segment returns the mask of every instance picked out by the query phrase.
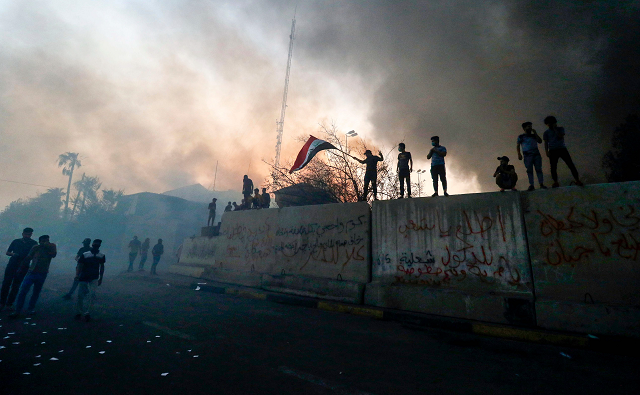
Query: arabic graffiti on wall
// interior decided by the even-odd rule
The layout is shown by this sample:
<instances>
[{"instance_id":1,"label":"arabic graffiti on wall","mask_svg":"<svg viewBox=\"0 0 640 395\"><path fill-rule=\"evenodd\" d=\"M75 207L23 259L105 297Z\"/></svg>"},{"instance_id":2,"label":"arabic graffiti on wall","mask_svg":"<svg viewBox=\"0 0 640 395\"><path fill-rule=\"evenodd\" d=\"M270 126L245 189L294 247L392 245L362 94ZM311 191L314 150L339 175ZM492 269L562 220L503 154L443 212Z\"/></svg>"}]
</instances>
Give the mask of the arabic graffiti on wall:
<instances>
[{"instance_id":1,"label":"arabic graffiti on wall","mask_svg":"<svg viewBox=\"0 0 640 395\"><path fill-rule=\"evenodd\" d=\"M336 220L329 223L311 223L287 228L281 227L276 232L279 242L274 246L274 250L289 262L296 261L298 270L304 270L309 264L314 262L339 266L339 268L344 268L350 263L356 261L364 262L366 258L366 241L368 225L365 215L361 215L356 218L345 220Z\"/></svg>"},{"instance_id":2,"label":"arabic graffiti on wall","mask_svg":"<svg viewBox=\"0 0 640 395\"><path fill-rule=\"evenodd\" d=\"M471 210L461 210L457 216L448 216L458 218L457 223L449 223L437 213L431 216L418 219L409 219L398 226L397 254L392 252L380 255L373 262L378 265L393 269L394 283L445 286L474 279L486 283L501 283L511 286L523 285L523 277L521 270L516 263L511 262L514 258L514 232L505 221L501 210L499 206L494 214Z\"/></svg>"},{"instance_id":3,"label":"arabic graffiti on wall","mask_svg":"<svg viewBox=\"0 0 640 395\"><path fill-rule=\"evenodd\" d=\"M567 209L566 214L557 216L538 210L540 218L539 231L545 243L544 262L552 266L569 265L573 267L594 258L607 258L637 261L640 257L640 215L632 205L623 205L614 208L606 209L581 209L574 206Z\"/></svg>"}]
</instances>

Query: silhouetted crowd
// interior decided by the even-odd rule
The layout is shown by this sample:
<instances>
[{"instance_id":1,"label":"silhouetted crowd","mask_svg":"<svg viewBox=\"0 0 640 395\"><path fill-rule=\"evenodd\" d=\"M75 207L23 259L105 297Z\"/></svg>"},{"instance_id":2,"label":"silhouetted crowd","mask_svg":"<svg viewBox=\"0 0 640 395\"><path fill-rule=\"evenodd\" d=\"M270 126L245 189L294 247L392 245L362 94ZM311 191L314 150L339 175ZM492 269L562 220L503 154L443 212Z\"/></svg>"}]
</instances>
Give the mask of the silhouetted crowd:
<instances>
[{"instance_id":1,"label":"silhouetted crowd","mask_svg":"<svg viewBox=\"0 0 640 395\"><path fill-rule=\"evenodd\" d=\"M50 242L50 235L44 235L40 236L37 243L32 239L33 228L25 228L22 233L22 238L13 240L5 254L10 257L5 271L0 294L0 311L6 309L11 311L10 318L18 318L23 310L27 295L33 287L26 314L35 315L35 307L49 271L51 260L57 256L57 245ZM93 240L85 239L75 258L76 262L76 274L72 288L63 298L68 300L78 287L78 297L77 299L75 320L91 321L90 312L96 297L96 288L102 284L106 259L104 254L99 251L103 240L97 239Z\"/></svg>"}]
</instances>

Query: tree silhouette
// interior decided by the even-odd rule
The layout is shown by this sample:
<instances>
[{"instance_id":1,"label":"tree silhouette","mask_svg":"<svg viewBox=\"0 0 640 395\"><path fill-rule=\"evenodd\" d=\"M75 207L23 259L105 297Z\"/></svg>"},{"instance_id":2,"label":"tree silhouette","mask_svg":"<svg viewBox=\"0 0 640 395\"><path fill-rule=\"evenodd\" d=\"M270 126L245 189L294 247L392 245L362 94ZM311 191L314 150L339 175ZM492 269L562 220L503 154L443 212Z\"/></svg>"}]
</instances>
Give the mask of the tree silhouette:
<instances>
[{"instance_id":1,"label":"tree silhouette","mask_svg":"<svg viewBox=\"0 0 640 395\"><path fill-rule=\"evenodd\" d=\"M640 180L640 156L637 155L640 150L640 118L636 115L630 115L626 118L626 122L617 127L614 131L612 137L612 149L603 156L602 163L606 178L608 182L619 182Z\"/></svg>"},{"instance_id":2,"label":"tree silhouette","mask_svg":"<svg viewBox=\"0 0 640 395\"><path fill-rule=\"evenodd\" d=\"M97 192L100 188L101 184L98 177L92 177L86 176L84 172L81 179L77 181L73 184L77 191L76 197L73 201L73 207L70 218L72 218L75 214L78 203L80 203L80 207L78 212L81 213L84 211L87 199L89 199L89 202L94 202L98 200L97 196Z\"/></svg>"},{"instance_id":3,"label":"tree silhouette","mask_svg":"<svg viewBox=\"0 0 640 395\"><path fill-rule=\"evenodd\" d=\"M353 143L347 146L335 124L330 125L320 124L319 132L323 139L334 145L339 150L327 150L320 153L302 170L289 174L288 170L292 165L291 161L283 161L281 167L275 167L272 163L268 163L271 167L271 173L266 182L266 187L273 191L295 185L308 184L324 192L330 200L338 202L356 202L362 200L372 200L373 196L362 197L365 182L363 182L366 166L350 158L352 154L357 157L361 157L366 149L377 152L377 147L367 146L365 140L354 138ZM391 156L387 152L383 161L378 164L378 179L377 187L379 196L383 199L392 199L398 196L398 180L391 163ZM303 192L305 200L312 201L314 192ZM309 136L300 136L297 140L304 144Z\"/></svg>"},{"instance_id":4,"label":"tree silhouette","mask_svg":"<svg viewBox=\"0 0 640 395\"><path fill-rule=\"evenodd\" d=\"M78 160L79 153L67 152L58 156L58 167L62 167L62 174L68 176L69 176L68 185L66 195L64 210L64 215L66 219L68 212L68 207L70 195L70 191L74 169L82 165L79 159Z\"/></svg>"}]
</instances>

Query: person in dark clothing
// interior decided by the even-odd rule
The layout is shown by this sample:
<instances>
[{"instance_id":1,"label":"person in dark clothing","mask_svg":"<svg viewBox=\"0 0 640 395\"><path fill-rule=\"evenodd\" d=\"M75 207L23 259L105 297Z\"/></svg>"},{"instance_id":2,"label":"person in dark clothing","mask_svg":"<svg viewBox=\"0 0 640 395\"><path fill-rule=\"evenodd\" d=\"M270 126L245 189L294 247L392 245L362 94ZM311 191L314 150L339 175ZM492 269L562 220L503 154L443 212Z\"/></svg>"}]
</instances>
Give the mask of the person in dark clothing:
<instances>
[{"instance_id":1,"label":"person in dark clothing","mask_svg":"<svg viewBox=\"0 0 640 395\"><path fill-rule=\"evenodd\" d=\"M9 310L13 310L13 304L24 277L25 273L17 273L22 261L29 253L32 247L38 243L31 239L33 232L32 228L26 227L22 233L22 238L13 240L6 252L6 256L11 256L5 270L2 286L0 293L0 312L6 305Z\"/></svg>"},{"instance_id":2,"label":"person in dark clothing","mask_svg":"<svg viewBox=\"0 0 640 395\"><path fill-rule=\"evenodd\" d=\"M399 152L398 159L397 168L400 184L400 198L404 198L404 183L406 179L408 197L411 198L411 193L410 174L412 171L413 163L411 153L405 151L405 143L400 143L398 147Z\"/></svg>"},{"instance_id":3,"label":"person in dark clothing","mask_svg":"<svg viewBox=\"0 0 640 395\"><path fill-rule=\"evenodd\" d=\"M89 238L85 238L82 243L84 245L78 251L75 258L75 260L77 263L81 255L85 252L90 250L91 248L90 243L91 245L91 239ZM64 301L65 300L70 300L72 297L79 283L78 280L77 275L74 279L73 285L72 286L68 293L63 296ZM77 266L76 264L76 268L77 270Z\"/></svg>"},{"instance_id":4,"label":"person in dark clothing","mask_svg":"<svg viewBox=\"0 0 640 395\"><path fill-rule=\"evenodd\" d=\"M141 246L141 242L139 241L137 236L134 236L132 240L130 242L128 246L130 250L129 255L129 263L128 272L132 272L133 270L133 264L138 254L139 250Z\"/></svg>"},{"instance_id":5,"label":"person in dark clothing","mask_svg":"<svg viewBox=\"0 0 640 395\"><path fill-rule=\"evenodd\" d=\"M546 125L550 128L544 132L543 137L545 144L545 151L546 155L550 160L551 173L553 181L552 188L556 188L559 187L557 172L558 159L562 159L569 168L573 176L577 186L583 186L583 183L580 181L578 172L566 147L564 139L565 135L565 131L563 127L558 127L556 118L553 116L547 116L544 120L545 125Z\"/></svg>"},{"instance_id":6,"label":"person in dark clothing","mask_svg":"<svg viewBox=\"0 0 640 395\"><path fill-rule=\"evenodd\" d=\"M534 166L541 189L547 189L543 181L542 162L542 158L538 148L538 144L542 143L542 139L532 127L532 122L523 122L522 127L525 133L518 135L517 144L518 160L524 160L530 186L527 191L531 191L535 190L533 172ZM522 145L522 154L521 151L521 147Z\"/></svg>"},{"instance_id":7,"label":"person in dark clothing","mask_svg":"<svg viewBox=\"0 0 640 395\"><path fill-rule=\"evenodd\" d=\"M444 158L447 154L447 151L445 147L440 145L438 136L432 136L431 140L433 148L429 152L426 159L431 159L431 173L434 191L433 197L438 196L438 176L442 184L444 196L449 196L447 192L447 184L445 162Z\"/></svg>"},{"instance_id":8,"label":"person in dark clothing","mask_svg":"<svg viewBox=\"0 0 640 395\"><path fill-rule=\"evenodd\" d=\"M23 260L20 265L19 271L25 270L27 273L22 282L17 299L15 311L8 317L15 318L19 317L25 302L27 294L33 285L33 292L28 305L28 315L35 315L35 305L38 299L44 283L46 279L51 261L57 254L57 249L55 244L51 243L49 235L43 235L39 237L39 244L32 247L29 253Z\"/></svg>"},{"instance_id":9,"label":"person in dark clothing","mask_svg":"<svg viewBox=\"0 0 640 395\"><path fill-rule=\"evenodd\" d=\"M262 189L261 200L261 204L262 208L269 208L270 206L270 194L266 191L266 187Z\"/></svg>"},{"instance_id":10,"label":"person in dark clothing","mask_svg":"<svg viewBox=\"0 0 640 395\"><path fill-rule=\"evenodd\" d=\"M364 161L354 157L353 158L362 164L366 164L366 169L364 179L364 189L362 199L364 201L366 201L368 196L369 186L371 183L373 194L374 200L378 200L377 197L377 163L383 161L383 156L381 151L379 151L379 156L374 156L370 150L366 150L364 154L366 155Z\"/></svg>"},{"instance_id":11,"label":"person in dark clothing","mask_svg":"<svg viewBox=\"0 0 640 395\"><path fill-rule=\"evenodd\" d=\"M144 271L144 264L146 263L148 256L148 251L150 247L150 239L146 238L142 244L141 243L140 252L139 271L142 272Z\"/></svg>"},{"instance_id":12,"label":"person in dark clothing","mask_svg":"<svg viewBox=\"0 0 640 395\"><path fill-rule=\"evenodd\" d=\"M233 207L230 201L229 201L227 206L225 207L224 211L226 212L233 211Z\"/></svg>"},{"instance_id":13,"label":"person in dark clothing","mask_svg":"<svg viewBox=\"0 0 640 395\"><path fill-rule=\"evenodd\" d=\"M102 284L104 272L104 266L106 262L106 258L104 254L100 252L102 240L94 239L91 250L86 252L79 258L76 273L79 280L79 288L76 306L76 312L75 319L80 320L84 314L85 322L91 321L90 312L96 297L96 288ZM84 306L84 300L89 294L89 301L88 306Z\"/></svg>"},{"instance_id":14,"label":"person in dark clothing","mask_svg":"<svg viewBox=\"0 0 640 395\"><path fill-rule=\"evenodd\" d=\"M152 251L153 261L150 274L154 275L158 274L156 272L156 268L164 251L164 247L162 243L162 239L158 239L158 243L153 247Z\"/></svg>"},{"instance_id":15,"label":"person in dark clothing","mask_svg":"<svg viewBox=\"0 0 640 395\"><path fill-rule=\"evenodd\" d=\"M233 207L233 211L239 211L243 208L240 206L235 202L232 203Z\"/></svg>"},{"instance_id":16,"label":"person in dark clothing","mask_svg":"<svg viewBox=\"0 0 640 395\"><path fill-rule=\"evenodd\" d=\"M216 213L216 205L217 199L213 198L211 203L208 204L209 215L207 223L207 226L214 226Z\"/></svg>"},{"instance_id":17,"label":"person in dark clothing","mask_svg":"<svg viewBox=\"0 0 640 395\"><path fill-rule=\"evenodd\" d=\"M516 190L515 186L518 178L515 169L514 165L509 165L509 158L505 156L496 158L500 161L500 165L497 168L493 175L496 179L496 183L500 188L501 193L506 189Z\"/></svg>"},{"instance_id":18,"label":"person in dark clothing","mask_svg":"<svg viewBox=\"0 0 640 395\"><path fill-rule=\"evenodd\" d=\"M246 205L246 209L250 208L251 196L252 193L254 188L252 180L247 176L249 175L244 175L243 182L243 186L242 193L244 197L244 204Z\"/></svg>"},{"instance_id":19,"label":"person in dark clothing","mask_svg":"<svg viewBox=\"0 0 640 395\"><path fill-rule=\"evenodd\" d=\"M255 187L254 191L254 195L251 199L251 208L254 209L259 209L262 207L261 202L261 197L259 193L259 189Z\"/></svg>"}]
</instances>

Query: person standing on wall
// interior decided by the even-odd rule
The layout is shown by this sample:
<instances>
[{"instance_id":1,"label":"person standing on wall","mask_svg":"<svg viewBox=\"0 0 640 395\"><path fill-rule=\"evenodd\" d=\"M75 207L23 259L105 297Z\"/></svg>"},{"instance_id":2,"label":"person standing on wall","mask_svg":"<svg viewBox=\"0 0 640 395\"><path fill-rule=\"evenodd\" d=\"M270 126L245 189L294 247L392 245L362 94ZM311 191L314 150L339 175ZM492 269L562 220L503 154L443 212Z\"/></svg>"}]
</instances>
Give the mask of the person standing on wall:
<instances>
[{"instance_id":1,"label":"person standing on wall","mask_svg":"<svg viewBox=\"0 0 640 395\"><path fill-rule=\"evenodd\" d=\"M162 243L162 239L158 239L158 243L153 247L152 251L153 261L150 274L155 275L157 275L156 270L156 268L164 251L164 247Z\"/></svg>"},{"instance_id":2,"label":"person standing on wall","mask_svg":"<svg viewBox=\"0 0 640 395\"><path fill-rule=\"evenodd\" d=\"M13 305L24 276L22 273L17 273L22 261L29 253L32 247L39 244L32 239L33 229L27 226L22 233L22 238L13 240L5 254L10 257L9 261L5 270L2 286L0 293L0 311L3 310L6 304L8 310L13 310Z\"/></svg>"},{"instance_id":3,"label":"person standing on wall","mask_svg":"<svg viewBox=\"0 0 640 395\"><path fill-rule=\"evenodd\" d=\"M130 241L128 246L130 250L129 255L129 263L128 272L132 272L133 270L133 264L137 256L141 246L141 242L139 241L137 236L134 236L132 240Z\"/></svg>"},{"instance_id":4,"label":"person standing on wall","mask_svg":"<svg viewBox=\"0 0 640 395\"><path fill-rule=\"evenodd\" d=\"M244 175L243 182L243 186L242 193L244 197L244 201L243 205L245 206L245 209L249 209L251 204L251 197L254 188L252 180L247 176L249 175Z\"/></svg>"},{"instance_id":5,"label":"person standing on wall","mask_svg":"<svg viewBox=\"0 0 640 395\"><path fill-rule=\"evenodd\" d=\"M39 236L39 244L32 247L29 253L21 263L21 267L17 270L27 272L22 282L18 296L15 311L8 316L12 318L18 318L24 305L27 294L33 285L33 292L28 305L27 314L31 315L35 314L35 305L38 299L44 283L46 279L51 261L57 254L57 249L55 244L50 242L50 237L46 235Z\"/></svg>"},{"instance_id":6,"label":"person standing on wall","mask_svg":"<svg viewBox=\"0 0 640 395\"><path fill-rule=\"evenodd\" d=\"M94 302L96 298L96 288L102 284L104 272L104 266L106 262L106 258L104 254L100 252L102 240L94 239L91 250L86 252L80 257L76 271L77 276L79 280L79 287L75 319L80 320L84 316L86 322L91 321L90 313ZM84 301L87 295L89 296L89 301L87 306L84 305Z\"/></svg>"},{"instance_id":7,"label":"person standing on wall","mask_svg":"<svg viewBox=\"0 0 640 395\"><path fill-rule=\"evenodd\" d=\"M557 172L558 159L562 159L566 164L570 170L577 186L583 186L583 183L580 181L578 172L566 147L564 139L565 135L565 131L563 127L558 127L556 118L553 116L547 116L544 120L545 125L546 125L550 128L544 132L543 137L545 144L545 151L546 155L550 160L551 173L553 181L552 188L556 188L559 187Z\"/></svg>"},{"instance_id":8,"label":"person standing on wall","mask_svg":"<svg viewBox=\"0 0 640 395\"><path fill-rule=\"evenodd\" d=\"M532 122L523 122L522 127L525 133L519 135L517 139L517 151L519 160L523 160L523 153L524 155L524 163L527 170L528 179L530 185L527 191L531 191L535 190L533 173L534 165L540 187L540 189L547 189L543 182L542 159L540 152L538 148L538 144L542 143L542 139L532 127ZM522 154L521 151L521 145L522 147Z\"/></svg>"},{"instance_id":9,"label":"person standing on wall","mask_svg":"<svg viewBox=\"0 0 640 395\"><path fill-rule=\"evenodd\" d=\"M89 251L91 248L90 243L91 245L91 239L89 238L85 238L82 243L84 245L78 251L76 255L75 260L77 262L84 252ZM79 284L78 278L77 275L74 279L73 285L72 286L68 293L63 296L64 301L65 300L70 300ZM77 270L77 266L76 264L76 268Z\"/></svg>"},{"instance_id":10,"label":"person standing on wall","mask_svg":"<svg viewBox=\"0 0 640 395\"><path fill-rule=\"evenodd\" d=\"M397 170L399 178L400 184L400 199L404 198L404 183L406 179L406 181L408 198L411 198L411 193L410 174L412 171L413 163L412 158L410 152L405 151L405 143L400 143L398 147L399 153L398 157Z\"/></svg>"},{"instance_id":11,"label":"person standing on wall","mask_svg":"<svg viewBox=\"0 0 640 395\"><path fill-rule=\"evenodd\" d=\"M208 204L209 215L207 223L207 226L214 226L215 224L216 210L216 205L217 199L213 198L211 203Z\"/></svg>"},{"instance_id":12,"label":"person standing on wall","mask_svg":"<svg viewBox=\"0 0 640 395\"><path fill-rule=\"evenodd\" d=\"M443 187L444 196L449 196L447 192L447 183L444 157L447 155L447 149L439 144L439 136L432 136L431 140L433 148L429 152L426 159L431 159L431 174L433 182L434 194L431 196L435 197L438 196L438 177L439 177Z\"/></svg>"},{"instance_id":13,"label":"person standing on wall","mask_svg":"<svg viewBox=\"0 0 640 395\"><path fill-rule=\"evenodd\" d=\"M372 186L373 196L374 200L378 200L377 197L377 163L383 161L383 156L381 151L379 151L379 156L374 156L370 150L366 150L364 154L365 154L365 159L361 160L352 156L354 159L362 164L366 164L366 167L364 179L364 188L362 200L367 202L367 197L369 189L369 185L371 182ZM409 196L410 194L410 188L409 190Z\"/></svg>"},{"instance_id":14,"label":"person standing on wall","mask_svg":"<svg viewBox=\"0 0 640 395\"><path fill-rule=\"evenodd\" d=\"M146 263L148 256L148 251L150 247L150 240L149 238L145 238L144 242L141 244L140 251L139 271L142 272L144 271L144 264Z\"/></svg>"}]
</instances>

